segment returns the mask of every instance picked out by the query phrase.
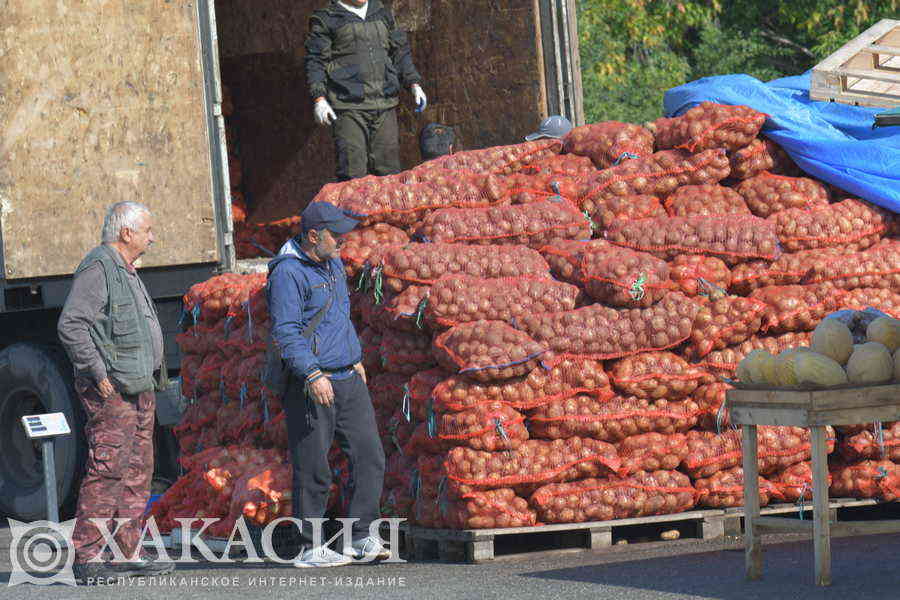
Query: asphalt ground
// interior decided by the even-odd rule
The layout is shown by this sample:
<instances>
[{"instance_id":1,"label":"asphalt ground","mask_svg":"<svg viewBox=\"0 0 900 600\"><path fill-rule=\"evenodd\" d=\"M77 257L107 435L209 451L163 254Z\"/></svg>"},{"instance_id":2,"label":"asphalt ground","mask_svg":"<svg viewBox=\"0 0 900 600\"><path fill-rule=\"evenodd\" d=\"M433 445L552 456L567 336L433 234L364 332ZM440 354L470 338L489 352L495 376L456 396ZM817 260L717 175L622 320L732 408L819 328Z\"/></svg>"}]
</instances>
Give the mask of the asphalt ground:
<instances>
[{"instance_id":1,"label":"asphalt ground","mask_svg":"<svg viewBox=\"0 0 900 600\"><path fill-rule=\"evenodd\" d=\"M114 586L97 587L44 586L25 584L8 587L12 568L10 549L12 537L4 518L0 531L0 598L31 599L125 598L143 600L170 600L174 598L263 600L307 598L400 599L508 599L593 598L605 600L673 600L677 599L794 600L820 599L887 600L900 597L900 534L832 539L833 583L828 589L813 585L812 543L801 536L766 536L764 579L752 582L744 581L744 556L740 538L726 538L715 541L685 540L615 546L601 550L525 556L474 565L433 562L355 565L329 569L300 569L274 564L180 564L173 575L155 580L125 579Z\"/></svg>"}]
</instances>

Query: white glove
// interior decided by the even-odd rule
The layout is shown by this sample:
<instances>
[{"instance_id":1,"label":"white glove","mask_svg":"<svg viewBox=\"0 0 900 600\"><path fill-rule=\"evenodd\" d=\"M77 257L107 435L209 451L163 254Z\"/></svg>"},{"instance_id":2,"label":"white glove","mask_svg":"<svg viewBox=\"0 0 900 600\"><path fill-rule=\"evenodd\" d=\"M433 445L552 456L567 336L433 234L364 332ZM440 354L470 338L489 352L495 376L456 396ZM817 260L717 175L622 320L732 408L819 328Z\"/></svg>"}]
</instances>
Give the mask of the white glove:
<instances>
[{"instance_id":1,"label":"white glove","mask_svg":"<svg viewBox=\"0 0 900 600\"><path fill-rule=\"evenodd\" d=\"M314 112L316 122L321 125L329 125L338 118L332 108L326 99L322 98L315 103Z\"/></svg>"},{"instance_id":2,"label":"white glove","mask_svg":"<svg viewBox=\"0 0 900 600\"><path fill-rule=\"evenodd\" d=\"M427 98L424 92L419 84L412 84L412 91L416 107L415 112L423 112L427 106Z\"/></svg>"}]
</instances>

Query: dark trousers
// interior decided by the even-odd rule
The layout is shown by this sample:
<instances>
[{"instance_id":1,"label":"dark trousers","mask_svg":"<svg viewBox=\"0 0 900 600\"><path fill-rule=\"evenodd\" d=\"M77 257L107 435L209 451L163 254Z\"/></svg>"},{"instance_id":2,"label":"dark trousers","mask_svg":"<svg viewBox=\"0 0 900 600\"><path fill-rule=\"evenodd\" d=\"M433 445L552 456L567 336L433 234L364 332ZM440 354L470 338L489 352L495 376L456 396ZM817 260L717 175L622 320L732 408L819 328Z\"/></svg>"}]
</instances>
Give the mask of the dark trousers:
<instances>
[{"instance_id":1,"label":"dark trousers","mask_svg":"<svg viewBox=\"0 0 900 600\"><path fill-rule=\"evenodd\" d=\"M154 465L153 437L155 414L155 394L151 391L135 395L123 395L116 393L108 398L102 398L93 382L83 377L77 377L75 387L85 412L88 455L85 474L79 492L73 542L76 562L86 562L98 554L103 546L103 539L97 527L87 519L94 518L106 519L109 531L115 531L114 518L130 519L117 530L115 539L125 556L130 558L136 551L142 528L142 519L150 493L150 488Z\"/></svg>"},{"instance_id":2,"label":"dark trousers","mask_svg":"<svg viewBox=\"0 0 900 600\"><path fill-rule=\"evenodd\" d=\"M370 396L367 387L359 375L354 374L351 378L332 381L335 398L331 407L322 406L306 396L303 382L293 382L286 393L284 405L286 413L289 448L293 465L293 514L300 519L324 517L332 475L327 456L334 438L348 458L350 466L349 485L351 495L347 517L360 519L353 525L353 538L357 539L367 536L371 522L380 517L380 501L383 484L385 460ZM302 530L304 542L309 545L321 540L312 540L310 524L304 523Z\"/></svg>"},{"instance_id":3,"label":"dark trousers","mask_svg":"<svg viewBox=\"0 0 900 600\"><path fill-rule=\"evenodd\" d=\"M344 181L365 176L369 174L381 176L399 173L401 169L399 155L399 134L396 109L387 110L336 110L337 120L331 125L335 146L337 170L336 174L339 181Z\"/></svg>"}]
</instances>

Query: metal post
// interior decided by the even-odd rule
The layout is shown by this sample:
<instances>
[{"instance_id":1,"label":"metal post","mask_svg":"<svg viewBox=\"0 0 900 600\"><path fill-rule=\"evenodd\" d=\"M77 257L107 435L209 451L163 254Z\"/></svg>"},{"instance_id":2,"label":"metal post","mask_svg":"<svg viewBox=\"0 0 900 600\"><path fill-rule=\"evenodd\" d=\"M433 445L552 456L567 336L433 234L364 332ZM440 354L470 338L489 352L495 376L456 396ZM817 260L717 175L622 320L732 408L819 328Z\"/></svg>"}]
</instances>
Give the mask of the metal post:
<instances>
[{"instance_id":1,"label":"metal post","mask_svg":"<svg viewBox=\"0 0 900 600\"><path fill-rule=\"evenodd\" d=\"M54 437L42 439L44 477L45 481L47 505L47 520L52 523L59 522L57 490L55 467L54 444Z\"/></svg>"}]
</instances>

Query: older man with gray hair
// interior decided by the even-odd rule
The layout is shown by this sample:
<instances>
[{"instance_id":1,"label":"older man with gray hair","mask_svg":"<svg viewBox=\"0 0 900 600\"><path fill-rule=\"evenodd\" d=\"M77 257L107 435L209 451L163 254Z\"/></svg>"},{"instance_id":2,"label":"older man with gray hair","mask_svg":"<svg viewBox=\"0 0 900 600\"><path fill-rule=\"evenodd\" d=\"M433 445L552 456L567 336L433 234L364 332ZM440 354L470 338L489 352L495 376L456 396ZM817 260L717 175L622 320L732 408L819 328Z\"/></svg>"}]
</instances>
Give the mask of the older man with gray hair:
<instances>
[{"instance_id":1,"label":"older man with gray hair","mask_svg":"<svg viewBox=\"0 0 900 600\"><path fill-rule=\"evenodd\" d=\"M151 212L138 202L119 202L109 207L104 221L100 245L90 251L75 271L72 287L58 322L58 335L75 368L75 387L86 414L85 430L89 451L79 496L73 542L75 553L74 573L79 582L89 584L113 577L166 574L172 571L175 565L142 555L138 544L154 466L153 438L155 409L155 391L166 385L163 337L153 302L133 265L154 243ZM102 552L106 544L101 529L104 522L127 560L106 562ZM114 518L125 521L116 529Z\"/></svg>"}]
</instances>

